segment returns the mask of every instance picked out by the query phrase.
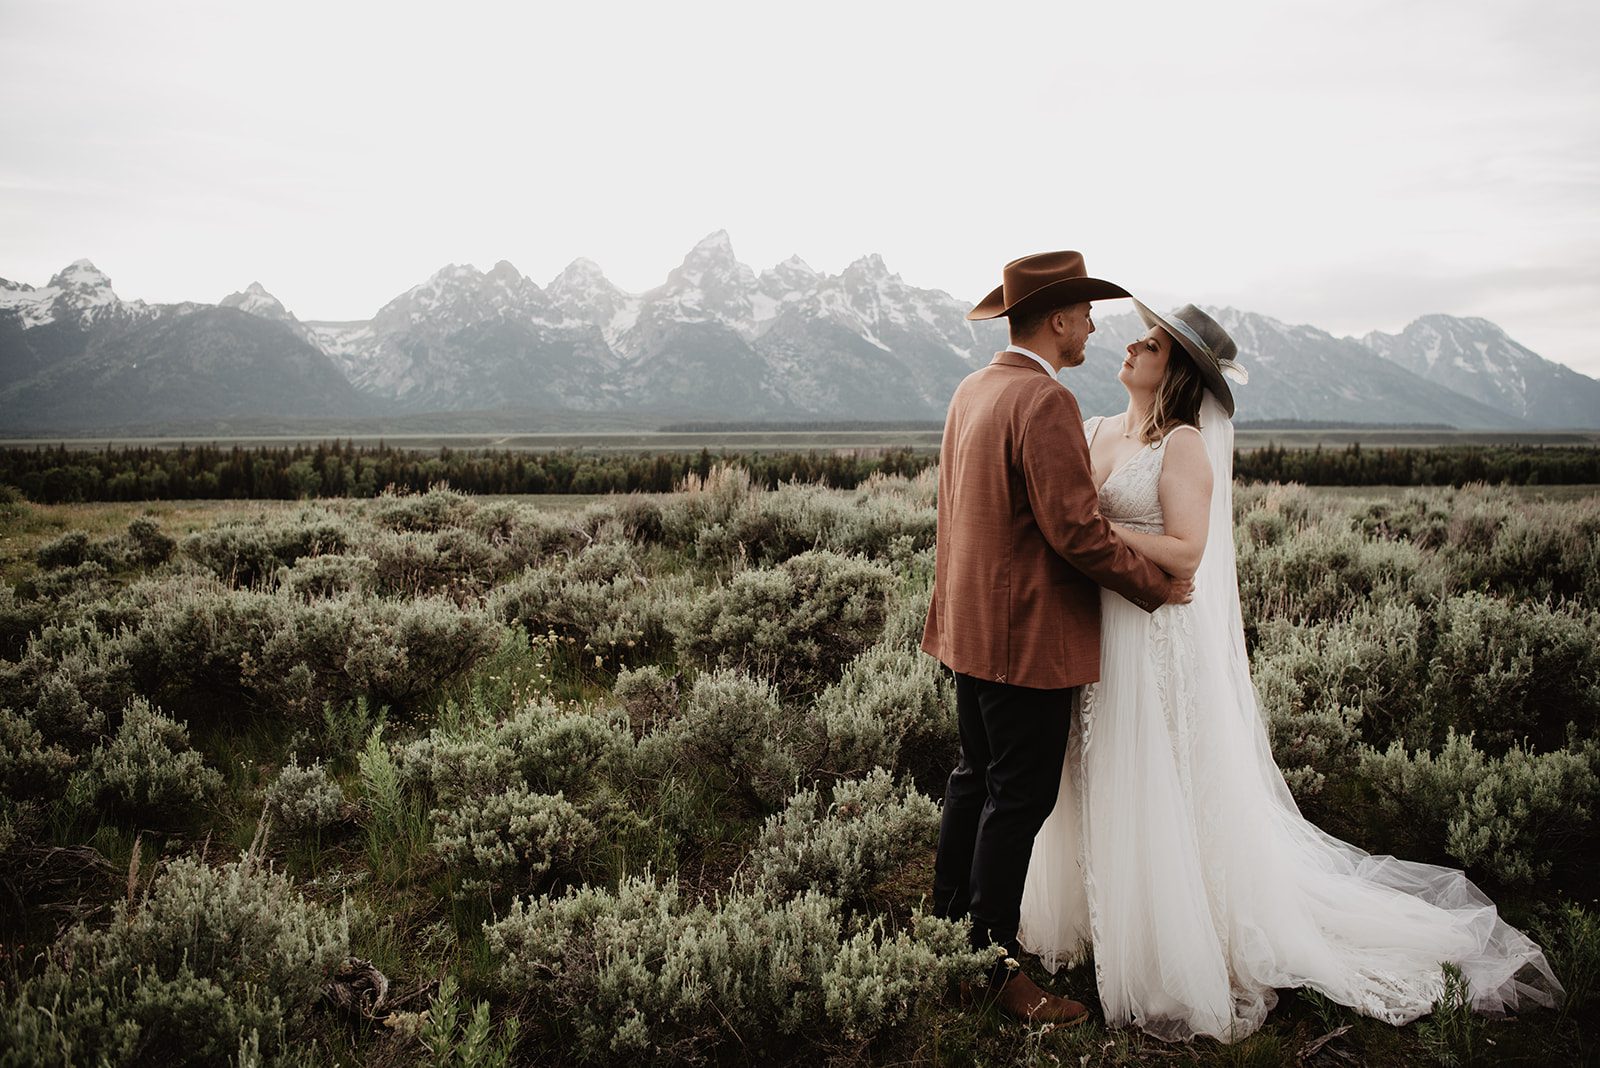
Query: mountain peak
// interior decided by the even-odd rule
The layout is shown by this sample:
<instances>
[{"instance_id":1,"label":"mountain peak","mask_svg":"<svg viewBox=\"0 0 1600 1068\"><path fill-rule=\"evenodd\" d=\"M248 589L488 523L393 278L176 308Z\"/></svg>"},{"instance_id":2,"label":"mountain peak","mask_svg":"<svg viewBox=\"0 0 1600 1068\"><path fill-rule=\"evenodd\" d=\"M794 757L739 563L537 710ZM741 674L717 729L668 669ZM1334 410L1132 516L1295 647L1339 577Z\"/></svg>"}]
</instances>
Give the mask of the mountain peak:
<instances>
[{"instance_id":1,"label":"mountain peak","mask_svg":"<svg viewBox=\"0 0 1600 1068\"><path fill-rule=\"evenodd\" d=\"M774 270L782 270L788 273L802 274L810 276L816 276L817 272L803 259L797 254L793 254L775 266Z\"/></svg>"},{"instance_id":2,"label":"mountain peak","mask_svg":"<svg viewBox=\"0 0 1600 1068\"><path fill-rule=\"evenodd\" d=\"M277 320L287 320L292 318L283 304L258 281L252 281L244 290L224 297L219 303L219 307L235 308L250 314Z\"/></svg>"},{"instance_id":3,"label":"mountain peak","mask_svg":"<svg viewBox=\"0 0 1600 1068\"><path fill-rule=\"evenodd\" d=\"M74 261L51 278L49 285L67 289L111 289L111 279L96 267L90 260L83 258Z\"/></svg>"},{"instance_id":4,"label":"mountain peak","mask_svg":"<svg viewBox=\"0 0 1600 1068\"><path fill-rule=\"evenodd\" d=\"M873 277L886 278L899 278L890 273L881 255L877 253L869 253L860 257L848 266L845 273L863 273Z\"/></svg>"},{"instance_id":5,"label":"mountain peak","mask_svg":"<svg viewBox=\"0 0 1600 1068\"><path fill-rule=\"evenodd\" d=\"M471 264L461 264L449 263L440 268L430 276L429 282L441 282L455 280L474 280L483 278L483 273Z\"/></svg>"},{"instance_id":6,"label":"mountain peak","mask_svg":"<svg viewBox=\"0 0 1600 1068\"><path fill-rule=\"evenodd\" d=\"M690 255L701 254L711 254L724 255L731 258L734 254L729 233L724 229L719 229L699 241L690 251Z\"/></svg>"},{"instance_id":7,"label":"mountain peak","mask_svg":"<svg viewBox=\"0 0 1600 1068\"><path fill-rule=\"evenodd\" d=\"M603 283L607 281L600 265L591 259L579 257L569 263L550 283L551 288L570 286L576 284L586 284Z\"/></svg>"},{"instance_id":8,"label":"mountain peak","mask_svg":"<svg viewBox=\"0 0 1600 1068\"><path fill-rule=\"evenodd\" d=\"M1480 317L1461 317L1440 313L1432 313L1419 317L1406 327L1405 331L1410 331L1419 326L1429 328L1441 334L1454 334L1460 332L1463 327L1497 338L1506 336L1504 330L1495 323Z\"/></svg>"}]
</instances>

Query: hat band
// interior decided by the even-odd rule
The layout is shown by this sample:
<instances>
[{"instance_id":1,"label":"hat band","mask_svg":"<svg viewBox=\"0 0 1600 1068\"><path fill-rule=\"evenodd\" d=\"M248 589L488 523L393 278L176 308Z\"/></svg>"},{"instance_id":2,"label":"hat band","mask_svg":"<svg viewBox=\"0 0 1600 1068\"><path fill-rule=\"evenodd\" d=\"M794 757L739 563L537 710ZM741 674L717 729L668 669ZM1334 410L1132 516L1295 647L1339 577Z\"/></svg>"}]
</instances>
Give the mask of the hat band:
<instances>
[{"instance_id":1,"label":"hat band","mask_svg":"<svg viewBox=\"0 0 1600 1068\"><path fill-rule=\"evenodd\" d=\"M1163 324L1175 330L1179 333L1216 366L1220 369L1221 362L1210 348L1188 324L1175 317L1162 317Z\"/></svg>"}]
</instances>

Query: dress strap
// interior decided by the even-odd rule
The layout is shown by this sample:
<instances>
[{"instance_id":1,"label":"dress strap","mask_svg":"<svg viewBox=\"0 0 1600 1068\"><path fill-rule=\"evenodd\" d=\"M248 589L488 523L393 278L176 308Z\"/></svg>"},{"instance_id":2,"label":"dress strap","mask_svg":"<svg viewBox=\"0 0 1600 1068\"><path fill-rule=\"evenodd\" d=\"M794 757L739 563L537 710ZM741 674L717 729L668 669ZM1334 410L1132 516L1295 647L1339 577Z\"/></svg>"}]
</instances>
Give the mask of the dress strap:
<instances>
[{"instance_id":1,"label":"dress strap","mask_svg":"<svg viewBox=\"0 0 1600 1068\"><path fill-rule=\"evenodd\" d=\"M1088 443L1091 447L1100 426L1104 420L1104 416L1091 416L1092 417L1085 421L1085 429Z\"/></svg>"},{"instance_id":2,"label":"dress strap","mask_svg":"<svg viewBox=\"0 0 1600 1068\"><path fill-rule=\"evenodd\" d=\"M1185 429L1193 431L1197 434L1200 433L1199 428L1190 424L1180 424L1165 434L1159 444L1164 446L1169 439L1175 434Z\"/></svg>"}]
</instances>

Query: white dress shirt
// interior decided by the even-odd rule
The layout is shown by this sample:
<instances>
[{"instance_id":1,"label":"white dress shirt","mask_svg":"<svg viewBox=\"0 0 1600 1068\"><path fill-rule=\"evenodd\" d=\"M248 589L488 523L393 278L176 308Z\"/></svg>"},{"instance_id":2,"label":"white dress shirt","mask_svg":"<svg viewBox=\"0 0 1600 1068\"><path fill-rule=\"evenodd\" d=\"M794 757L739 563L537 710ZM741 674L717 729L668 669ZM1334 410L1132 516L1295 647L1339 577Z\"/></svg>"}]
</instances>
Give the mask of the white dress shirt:
<instances>
[{"instance_id":1,"label":"white dress shirt","mask_svg":"<svg viewBox=\"0 0 1600 1068\"><path fill-rule=\"evenodd\" d=\"M1014 344L1009 344L1004 351L1017 353L1029 357L1039 364L1050 376L1060 384L1056 370L1045 360L1037 354L1021 346Z\"/></svg>"}]
</instances>

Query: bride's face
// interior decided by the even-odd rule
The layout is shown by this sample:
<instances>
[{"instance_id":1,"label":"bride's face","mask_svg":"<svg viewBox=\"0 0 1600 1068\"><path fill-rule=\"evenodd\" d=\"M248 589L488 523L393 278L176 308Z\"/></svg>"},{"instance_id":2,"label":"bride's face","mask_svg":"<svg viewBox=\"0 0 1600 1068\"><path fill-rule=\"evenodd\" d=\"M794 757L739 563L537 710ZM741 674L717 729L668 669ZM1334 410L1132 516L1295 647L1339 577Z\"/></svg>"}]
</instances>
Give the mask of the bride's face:
<instances>
[{"instance_id":1,"label":"bride's face","mask_svg":"<svg viewBox=\"0 0 1600 1068\"><path fill-rule=\"evenodd\" d=\"M1131 393L1153 393L1165 376L1173 342L1171 336L1159 327L1152 327L1145 335L1127 346L1125 360L1118 373L1118 378Z\"/></svg>"}]
</instances>

